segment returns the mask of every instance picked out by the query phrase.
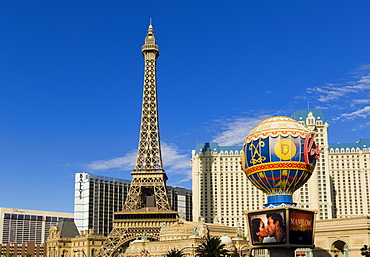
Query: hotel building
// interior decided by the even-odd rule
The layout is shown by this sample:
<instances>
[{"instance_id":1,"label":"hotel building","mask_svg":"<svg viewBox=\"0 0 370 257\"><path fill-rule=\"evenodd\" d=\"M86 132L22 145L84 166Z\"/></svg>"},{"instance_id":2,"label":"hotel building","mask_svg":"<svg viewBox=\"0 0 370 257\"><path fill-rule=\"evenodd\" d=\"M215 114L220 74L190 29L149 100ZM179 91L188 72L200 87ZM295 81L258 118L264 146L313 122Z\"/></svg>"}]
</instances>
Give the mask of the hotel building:
<instances>
[{"instance_id":1,"label":"hotel building","mask_svg":"<svg viewBox=\"0 0 370 257\"><path fill-rule=\"evenodd\" d=\"M131 181L122 179L100 176L84 173L75 173L75 203L74 208L76 225L79 231L83 231L93 229L94 233L107 236L113 228L113 213L122 210L130 185ZM187 220L192 220L192 191L181 187L173 187L167 186L168 194L173 210L184 213Z\"/></svg>"},{"instance_id":2,"label":"hotel building","mask_svg":"<svg viewBox=\"0 0 370 257\"><path fill-rule=\"evenodd\" d=\"M185 220L190 221L192 220L192 190L189 190L182 187L180 187L174 186L176 187L167 186L167 188L169 200L174 211L176 211L185 215Z\"/></svg>"},{"instance_id":3,"label":"hotel building","mask_svg":"<svg viewBox=\"0 0 370 257\"><path fill-rule=\"evenodd\" d=\"M13 256L27 256L27 254L31 254L31 256L39 257L46 256L47 252L46 242L40 245L36 244L33 242L27 242L22 244L12 243L4 244L0 244L0 255L13 254Z\"/></svg>"},{"instance_id":4,"label":"hotel building","mask_svg":"<svg viewBox=\"0 0 370 257\"><path fill-rule=\"evenodd\" d=\"M240 163L242 146L220 146L216 143L196 144L196 150L192 151L191 165L192 169L193 213L193 221L198 222L203 216L206 223L213 223L213 221L217 221L226 226L232 226L245 228L245 216L243 212L246 210L252 210L261 209L266 200L264 193L263 193L251 184L241 169Z\"/></svg>"},{"instance_id":5,"label":"hotel building","mask_svg":"<svg viewBox=\"0 0 370 257\"><path fill-rule=\"evenodd\" d=\"M315 170L307 183L294 193L294 199L297 203L297 207L303 208L314 209L319 211L317 215L317 219L329 219L333 218L332 193L332 186L330 178L330 174L328 156L328 150L329 146L328 141L328 129L329 125L326 121L324 114L322 110L299 110L292 113L292 118L296 120L307 127L315 133L315 143L319 145L320 152L320 158L317 160Z\"/></svg>"},{"instance_id":6,"label":"hotel building","mask_svg":"<svg viewBox=\"0 0 370 257\"><path fill-rule=\"evenodd\" d=\"M130 185L130 181L121 179L99 176L83 173L75 173L75 202L74 207L75 219L75 223L79 231L83 231L94 228L94 233L107 236L113 228L112 219L113 221L113 212L120 211L122 208Z\"/></svg>"},{"instance_id":7,"label":"hotel building","mask_svg":"<svg viewBox=\"0 0 370 257\"><path fill-rule=\"evenodd\" d=\"M321 155L316 165L315 171L308 182L293 194L293 201L297 203L297 207L318 210L317 218L321 220L339 217L348 217L364 215L369 215L370 205L367 200L369 199L370 149L370 139L365 139L353 144L328 144L328 126L323 111L319 110L299 110L292 113L292 118L303 124L315 133L315 140L321 151ZM255 210L263 208L266 201L265 195L250 183L240 166L242 146L220 146L216 143L196 144L196 149L192 151L191 163L193 186L193 220L197 221L203 216L208 223L218 219L222 224L230 226L237 226L237 221L245 229L243 210Z\"/></svg>"},{"instance_id":8,"label":"hotel building","mask_svg":"<svg viewBox=\"0 0 370 257\"><path fill-rule=\"evenodd\" d=\"M334 215L335 218L344 218L362 215L370 215L369 189L370 179L370 139L363 139L355 143L347 143L329 144L329 160L330 174L332 182Z\"/></svg>"},{"instance_id":9,"label":"hotel building","mask_svg":"<svg viewBox=\"0 0 370 257\"><path fill-rule=\"evenodd\" d=\"M44 211L30 210L11 208L6 208L0 207L0 244L7 244L11 243L22 244L28 242L33 242L38 245L45 243L49 235L49 231L50 227L55 225L59 220L64 219L69 219L73 220L74 214L72 213L67 213Z\"/></svg>"}]
</instances>

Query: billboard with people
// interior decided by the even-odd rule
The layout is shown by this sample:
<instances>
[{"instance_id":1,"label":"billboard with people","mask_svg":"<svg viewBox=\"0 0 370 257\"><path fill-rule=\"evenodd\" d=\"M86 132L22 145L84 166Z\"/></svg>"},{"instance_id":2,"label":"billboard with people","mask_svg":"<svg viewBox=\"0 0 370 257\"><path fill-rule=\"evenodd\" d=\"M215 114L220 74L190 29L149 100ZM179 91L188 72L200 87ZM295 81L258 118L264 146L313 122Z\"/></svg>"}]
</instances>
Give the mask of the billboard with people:
<instances>
[{"instance_id":1,"label":"billboard with people","mask_svg":"<svg viewBox=\"0 0 370 257\"><path fill-rule=\"evenodd\" d=\"M286 234L285 221L286 219L285 214L285 210L280 210L278 211L265 211L256 213L249 215L250 232L252 244L272 244L270 243L277 244L286 244Z\"/></svg>"},{"instance_id":2,"label":"billboard with people","mask_svg":"<svg viewBox=\"0 0 370 257\"><path fill-rule=\"evenodd\" d=\"M252 245L256 248L266 248L280 246L296 246L313 247L314 223L315 212L313 211L287 206L286 207L266 209L256 211L246 212L248 221L250 238Z\"/></svg>"}]
</instances>

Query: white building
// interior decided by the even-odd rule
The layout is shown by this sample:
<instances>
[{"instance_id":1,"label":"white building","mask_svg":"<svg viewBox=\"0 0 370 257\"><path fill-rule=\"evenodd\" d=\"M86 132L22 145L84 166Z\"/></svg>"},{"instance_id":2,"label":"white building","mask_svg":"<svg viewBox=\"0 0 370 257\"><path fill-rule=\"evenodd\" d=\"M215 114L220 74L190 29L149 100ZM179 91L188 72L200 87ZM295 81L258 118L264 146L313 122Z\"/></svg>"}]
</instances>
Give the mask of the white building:
<instances>
[{"instance_id":1,"label":"white building","mask_svg":"<svg viewBox=\"0 0 370 257\"><path fill-rule=\"evenodd\" d=\"M222 224L228 226L240 226L244 229L246 228L244 210L255 210L263 208L266 198L264 194L251 184L242 170L240 164L242 146L220 146L216 143L205 143L203 144L197 144L196 149L192 151L192 157L191 161L192 173L193 209L193 221L198 222L200 217L204 217L207 224L217 220Z\"/></svg>"},{"instance_id":2,"label":"white building","mask_svg":"<svg viewBox=\"0 0 370 257\"><path fill-rule=\"evenodd\" d=\"M185 215L185 220L190 221L192 221L192 190L185 189L184 187L180 187L174 186L175 187L167 186L168 196L173 210Z\"/></svg>"},{"instance_id":3,"label":"white building","mask_svg":"<svg viewBox=\"0 0 370 257\"><path fill-rule=\"evenodd\" d=\"M297 207L303 208L314 209L319 211L317 215L317 219L329 219L333 218L332 193L332 187L330 177L328 155L328 128L329 126L325 119L324 114L322 110L299 110L292 113L292 118L305 125L312 131L315 133L315 143L318 144L321 151L320 156L316 164L315 170L308 182L295 193L293 198L297 203Z\"/></svg>"},{"instance_id":4,"label":"white building","mask_svg":"<svg viewBox=\"0 0 370 257\"><path fill-rule=\"evenodd\" d=\"M120 179L93 175L86 173L75 173L75 202L74 207L75 219L75 223L79 231L87 230L93 228L95 233L107 236L113 228L113 213L122 210L123 206L131 181Z\"/></svg>"},{"instance_id":5,"label":"white building","mask_svg":"<svg viewBox=\"0 0 370 257\"><path fill-rule=\"evenodd\" d=\"M94 233L107 236L113 228L113 213L122 210L130 185L131 181L122 179L100 176L84 173L75 173L75 203L74 207L75 217L75 223L79 231L94 229ZM192 191L181 187L171 187L167 186L169 200L174 211L185 214L186 220L192 220Z\"/></svg>"},{"instance_id":6,"label":"white building","mask_svg":"<svg viewBox=\"0 0 370 257\"><path fill-rule=\"evenodd\" d=\"M335 217L338 218L344 218L365 215L370 215L369 189L370 181L370 139L363 139L355 143L347 143L329 144L329 159L330 175L332 180L333 192L333 202Z\"/></svg>"},{"instance_id":7,"label":"white building","mask_svg":"<svg viewBox=\"0 0 370 257\"><path fill-rule=\"evenodd\" d=\"M356 215L369 215L370 209L369 197L370 171L370 140L361 140L354 144L336 144L328 146L328 126L323 111L319 110L299 110L292 113L292 118L302 123L315 133L315 141L319 146L321 153L314 172L309 181L293 194L293 201L297 203L297 207L318 210L317 218L321 220L339 217L348 217ZM241 159L241 146L220 146L216 143L196 144L196 150L192 150L192 157L191 161L193 186L193 220L197 221L203 216L207 222L211 222L215 219L219 219L222 224L230 226L236 226L237 221L244 225L244 210L254 210L263 208L266 201L265 195L251 184L242 170L239 163Z\"/></svg>"},{"instance_id":8,"label":"white building","mask_svg":"<svg viewBox=\"0 0 370 257\"><path fill-rule=\"evenodd\" d=\"M56 225L57 222L62 219L73 219L74 215L73 213L68 213L45 211L31 210L11 208L6 208L0 207L0 243L3 244L13 243L22 244L28 242L35 242L36 244L40 244L45 243L49 235L49 231L50 227Z\"/></svg>"}]
</instances>

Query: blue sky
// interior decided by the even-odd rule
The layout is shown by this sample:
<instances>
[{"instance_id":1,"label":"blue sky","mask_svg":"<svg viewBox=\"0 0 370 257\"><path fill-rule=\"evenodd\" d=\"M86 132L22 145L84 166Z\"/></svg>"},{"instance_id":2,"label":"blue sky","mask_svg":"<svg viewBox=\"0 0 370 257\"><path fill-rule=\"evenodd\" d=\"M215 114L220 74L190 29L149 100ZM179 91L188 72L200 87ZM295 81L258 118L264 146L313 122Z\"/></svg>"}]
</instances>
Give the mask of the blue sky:
<instances>
[{"instance_id":1,"label":"blue sky","mask_svg":"<svg viewBox=\"0 0 370 257\"><path fill-rule=\"evenodd\" d=\"M163 149L163 162L169 177L168 184L191 188L189 161L196 143L217 142L221 145L241 145L251 128L266 117L281 115L290 116L295 109L323 108L329 124L329 143L351 143L363 138L370 138L370 40L370 1L292 1L288 0L202 1L2 1L0 8L0 131L1 207L73 212L74 174L83 171L99 175L128 179L134 167L139 134L143 77L143 61L141 50L151 17L160 51L157 67L160 130Z\"/></svg>"}]
</instances>

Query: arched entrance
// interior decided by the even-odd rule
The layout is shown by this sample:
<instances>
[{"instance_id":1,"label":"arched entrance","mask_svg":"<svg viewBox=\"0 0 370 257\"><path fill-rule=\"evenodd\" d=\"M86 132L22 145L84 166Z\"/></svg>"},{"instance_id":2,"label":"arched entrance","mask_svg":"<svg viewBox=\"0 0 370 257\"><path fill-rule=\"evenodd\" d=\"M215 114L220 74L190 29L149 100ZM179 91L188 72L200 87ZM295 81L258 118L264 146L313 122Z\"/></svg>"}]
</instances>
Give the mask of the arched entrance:
<instances>
[{"instance_id":1,"label":"arched entrance","mask_svg":"<svg viewBox=\"0 0 370 257\"><path fill-rule=\"evenodd\" d=\"M338 241L333 242L331 246L331 255L334 257L348 257L348 246L345 242L341 240L336 240Z\"/></svg>"},{"instance_id":2,"label":"arched entrance","mask_svg":"<svg viewBox=\"0 0 370 257\"><path fill-rule=\"evenodd\" d=\"M145 231L141 238L136 235L132 233L127 233L122 237L119 238L119 240L105 240L111 243L108 246L104 245L101 248L98 256L102 256L119 257L123 256L125 254L126 250L132 242L143 242L158 241L160 237L154 234L150 234L148 237ZM103 255L102 253L103 250Z\"/></svg>"}]
</instances>

